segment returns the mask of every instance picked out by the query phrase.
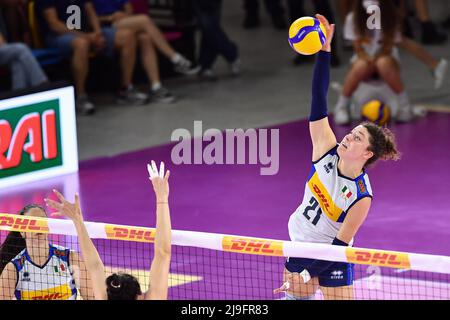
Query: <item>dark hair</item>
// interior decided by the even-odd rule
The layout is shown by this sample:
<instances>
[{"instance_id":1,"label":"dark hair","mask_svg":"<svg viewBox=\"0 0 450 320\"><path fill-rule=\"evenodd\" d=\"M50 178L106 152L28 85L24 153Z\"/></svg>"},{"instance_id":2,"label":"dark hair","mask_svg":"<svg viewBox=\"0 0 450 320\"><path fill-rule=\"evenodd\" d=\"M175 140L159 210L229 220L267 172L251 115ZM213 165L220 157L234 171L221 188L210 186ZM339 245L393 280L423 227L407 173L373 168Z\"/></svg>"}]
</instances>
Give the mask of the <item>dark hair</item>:
<instances>
[{"instance_id":1,"label":"dark hair","mask_svg":"<svg viewBox=\"0 0 450 320\"><path fill-rule=\"evenodd\" d=\"M368 149L369 151L373 152L374 155L366 162L365 167L370 166L380 159L387 161L388 160L392 160L396 161L399 160L401 155L397 148L394 134L386 127L381 127L371 122L365 122L360 125L365 127L370 134L369 141L370 145Z\"/></svg>"},{"instance_id":2,"label":"dark hair","mask_svg":"<svg viewBox=\"0 0 450 320\"><path fill-rule=\"evenodd\" d=\"M26 248L26 243L20 232L10 231L0 248L0 275L6 266L6 265L24 249ZM24 207L18 214L20 215L24 215L32 209L40 209L45 212L45 210L42 206L35 204L31 204Z\"/></svg>"},{"instance_id":3,"label":"dark hair","mask_svg":"<svg viewBox=\"0 0 450 320\"><path fill-rule=\"evenodd\" d=\"M141 290L140 285L137 279L133 276L128 274L120 273L115 273L106 278L107 292L108 300L136 300L137 296L141 294Z\"/></svg>"},{"instance_id":4,"label":"dark hair","mask_svg":"<svg viewBox=\"0 0 450 320\"><path fill-rule=\"evenodd\" d=\"M396 32L401 29L401 15L400 11L396 6L392 0L379 0L379 4L381 15L381 26L384 36L382 41L393 46ZM363 5L363 0L358 0L354 2L353 13L354 25L356 34L364 39L368 37L368 32L367 23L368 15Z\"/></svg>"}]
</instances>

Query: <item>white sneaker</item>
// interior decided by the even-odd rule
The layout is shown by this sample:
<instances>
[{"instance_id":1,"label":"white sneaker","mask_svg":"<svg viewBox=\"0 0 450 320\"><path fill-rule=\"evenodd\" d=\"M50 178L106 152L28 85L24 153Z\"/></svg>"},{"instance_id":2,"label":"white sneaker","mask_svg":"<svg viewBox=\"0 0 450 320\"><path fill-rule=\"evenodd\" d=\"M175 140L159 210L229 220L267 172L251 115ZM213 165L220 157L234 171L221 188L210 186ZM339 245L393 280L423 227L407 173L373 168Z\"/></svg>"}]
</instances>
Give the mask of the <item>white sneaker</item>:
<instances>
[{"instance_id":1,"label":"white sneaker","mask_svg":"<svg viewBox=\"0 0 450 320\"><path fill-rule=\"evenodd\" d=\"M95 107L93 103L88 99L87 95L80 95L76 100L76 109L79 114L84 115L92 115L94 112L95 114Z\"/></svg>"},{"instance_id":2,"label":"white sneaker","mask_svg":"<svg viewBox=\"0 0 450 320\"><path fill-rule=\"evenodd\" d=\"M399 106L399 108L396 117L397 122L406 123L412 121L413 117L413 114L412 109L410 105L406 105L404 106Z\"/></svg>"},{"instance_id":3,"label":"white sneaker","mask_svg":"<svg viewBox=\"0 0 450 320\"><path fill-rule=\"evenodd\" d=\"M439 63L433 71L433 76L435 80L435 90L439 90L442 86L447 72L449 67L449 61L445 59L441 59Z\"/></svg>"},{"instance_id":4,"label":"white sneaker","mask_svg":"<svg viewBox=\"0 0 450 320\"><path fill-rule=\"evenodd\" d=\"M335 124L340 125L346 125L350 123L350 116L348 108L344 107L337 107L334 112L334 120Z\"/></svg>"},{"instance_id":5,"label":"white sneaker","mask_svg":"<svg viewBox=\"0 0 450 320\"><path fill-rule=\"evenodd\" d=\"M413 116L418 118L423 117L425 117L427 114L427 110L424 106L418 105L414 106L413 105L412 112Z\"/></svg>"},{"instance_id":6,"label":"white sneaker","mask_svg":"<svg viewBox=\"0 0 450 320\"><path fill-rule=\"evenodd\" d=\"M234 76L239 76L241 73L241 62L239 58L234 61L235 62L230 63L231 74Z\"/></svg>"}]
</instances>

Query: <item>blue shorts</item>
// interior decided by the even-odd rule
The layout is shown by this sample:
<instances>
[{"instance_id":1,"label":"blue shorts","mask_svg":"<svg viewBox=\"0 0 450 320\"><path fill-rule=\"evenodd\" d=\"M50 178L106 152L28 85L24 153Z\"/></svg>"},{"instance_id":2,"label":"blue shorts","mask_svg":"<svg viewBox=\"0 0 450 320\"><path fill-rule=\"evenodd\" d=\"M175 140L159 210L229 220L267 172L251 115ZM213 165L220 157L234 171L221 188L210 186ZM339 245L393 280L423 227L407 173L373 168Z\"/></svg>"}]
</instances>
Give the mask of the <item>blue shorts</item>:
<instances>
[{"instance_id":1,"label":"blue shorts","mask_svg":"<svg viewBox=\"0 0 450 320\"><path fill-rule=\"evenodd\" d=\"M73 33L67 33L62 35L48 34L45 39L46 46L52 48L56 48L60 51L63 56L67 57L72 55L73 49L72 44L73 40L80 36ZM106 41L106 45L102 52L109 56L113 55L115 47L115 43L116 29L112 27L102 27L102 33Z\"/></svg>"},{"instance_id":2,"label":"blue shorts","mask_svg":"<svg viewBox=\"0 0 450 320\"><path fill-rule=\"evenodd\" d=\"M341 262L336 262L327 269L320 273L318 277L319 281L319 285L323 287L338 287L349 286L353 284L354 274L354 264ZM316 260L312 259L298 258L288 258L285 264L286 269L290 272L294 272L299 273L308 268Z\"/></svg>"}]
</instances>

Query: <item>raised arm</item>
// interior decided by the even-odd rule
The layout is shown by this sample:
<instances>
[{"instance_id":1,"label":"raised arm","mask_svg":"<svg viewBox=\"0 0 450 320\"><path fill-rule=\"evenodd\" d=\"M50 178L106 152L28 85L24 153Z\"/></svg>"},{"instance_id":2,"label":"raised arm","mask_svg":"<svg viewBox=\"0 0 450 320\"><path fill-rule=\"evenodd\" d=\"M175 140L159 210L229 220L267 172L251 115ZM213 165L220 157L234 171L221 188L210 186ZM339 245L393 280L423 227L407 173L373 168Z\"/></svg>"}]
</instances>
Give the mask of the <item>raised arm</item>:
<instances>
[{"instance_id":1,"label":"raised arm","mask_svg":"<svg viewBox=\"0 0 450 320\"><path fill-rule=\"evenodd\" d=\"M168 180L171 172L167 171L164 176L164 163L161 163L159 173L153 160L151 165L147 165L156 198L156 231L154 247L155 249L154 257L151 265L149 290L145 294L145 300L166 300L168 292L168 281L171 253L171 222L168 202L169 190Z\"/></svg>"},{"instance_id":2,"label":"raised arm","mask_svg":"<svg viewBox=\"0 0 450 320\"><path fill-rule=\"evenodd\" d=\"M337 144L336 138L329 124L327 110L327 95L330 78L331 43L334 33L335 25L330 25L326 18L321 15L317 14L316 17L324 26L326 30L326 34L327 39L321 50L318 54L314 70L312 88L312 101L310 119L310 132L313 148L312 160L316 161Z\"/></svg>"},{"instance_id":3,"label":"raised arm","mask_svg":"<svg viewBox=\"0 0 450 320\"><path fill-rule=\"evenodd\" d=\"M105 268L96 248L90 238L83 220L83 216L81 211L79 197L77 193L75 196L75 203L69 203L58 191L54 190L53 191L60 201L59 203L49 199L45 199L47 205L59 211L52 214L52 217L65 216L72 220L76 229L79 243L84 262L87 270L92 281L92 286L94 293L95 299L100 300L107 300L105 277Z\"/></svg>"},{"instance_id":4,"label":"raised arm","mask_svg":"<svg viewBox=\"0 0 450 320\"><path fill-rule=\"evenodd\" d=\"M17 277L17 273L15 268L13 264L12 263L8 263L2 272L0 276L0 300L12 300L14 297L14 293L16 285Z\"/></svg>"}]
</instances>

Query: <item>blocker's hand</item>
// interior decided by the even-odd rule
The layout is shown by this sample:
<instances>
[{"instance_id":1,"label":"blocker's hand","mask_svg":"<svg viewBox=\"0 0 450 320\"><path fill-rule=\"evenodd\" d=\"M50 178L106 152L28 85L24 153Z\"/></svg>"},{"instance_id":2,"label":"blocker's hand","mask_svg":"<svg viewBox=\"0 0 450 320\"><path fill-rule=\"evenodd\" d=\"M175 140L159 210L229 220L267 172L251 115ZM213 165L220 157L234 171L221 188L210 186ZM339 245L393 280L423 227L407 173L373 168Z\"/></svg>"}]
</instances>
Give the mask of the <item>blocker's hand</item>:
<instances>
[{"instance_id":1,"label":"blocker's hand","mask_svg":"<svg viewBox=\"0 0 450 320\"><path fill-rule=\"evenodd\" d=\"M82 213L80 207L79 195L77 193L75 196L75 203L71 203L66 200L63 195L56 190L53 190L54 194L56 195L60 202L54 201L50 199L44 199L47 205L52 208L57 210L57 212L51 214L52 217L58 217L65 216L70 219L74 222L83 222L83 218Z\"/></svg>"},{"instance_id":2,"label":"blocker's hand","mask_svg":"<svg viewBox=\"0 0 450 320\"><path fill-rule=\"evenodd\" d=\"M169 186L168 181L170 174L169 170L164 174L165 169L163 161L161 162L159 171L154 161L152 159L151 164L147 165L148 172L150 177L148 178L151 180L157 200L157 202L167 202L169 194Z\"/></svg>"}]
</instances>

